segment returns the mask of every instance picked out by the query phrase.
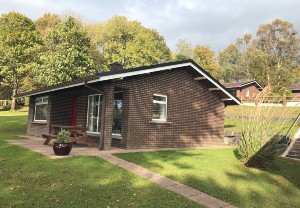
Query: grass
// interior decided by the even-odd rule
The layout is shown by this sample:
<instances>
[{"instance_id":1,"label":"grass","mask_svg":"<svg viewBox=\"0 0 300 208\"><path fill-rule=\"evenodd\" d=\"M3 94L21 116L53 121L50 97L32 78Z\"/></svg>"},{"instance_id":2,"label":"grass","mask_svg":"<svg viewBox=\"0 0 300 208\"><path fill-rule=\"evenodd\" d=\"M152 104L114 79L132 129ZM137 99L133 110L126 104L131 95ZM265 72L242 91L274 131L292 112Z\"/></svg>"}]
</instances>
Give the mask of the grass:
<instances>
[{"instance_id":1,"label":"grass","mask_svg":"<svg viewBox=\"0 0 300 208\"><path fill-rule=\"evenodd\" d=\"M277 117L292 118L296 118L297 116L300 112L300 106L296 107L277 107L273 106L275 107L269 107L267 108L271 108L272 114L273 117ZM245 106L228 106L224 109L225 111L225 115L238 116L243 116L242 108ZM244 116L252 116L246 114L252 112L250 111L244 111ZM257 107L253 107L247 106L247 108L255 108ZM286 113L282 114L283 110L284 112L286 109Z\"/></svg>"},{"instance_id":2,"label":"grass","mask_svg":"<svg viewBox=\"0 0 300 208\"><path fill-rule=\"evenodd\" d=\"M26 127L27 118L26 113L18 112L13 113L9 112L0 112L0 207L201 207L201 206L189 200L158 186L127 171L112 165L105 161L97 157L76 157L53 160L27 149L10 144L3 140L16 139L21 139L14 135L24 134Z\"/></svg>"},{"instance_id":3,"label":"grass","mask_svg":"<svg viewBox=\"0 0 300 208\"><path fill-rule=\"evenodd\" d=\"M274 164L269 170L263 170L245 167L235 156L233 149L207 149L204 150L168 151L138 153L116 154L116 156L142 166L199 190L241 207L299 207L300 201L300 162L281 158L276 159Z\"/></svg>"}]
</instances>

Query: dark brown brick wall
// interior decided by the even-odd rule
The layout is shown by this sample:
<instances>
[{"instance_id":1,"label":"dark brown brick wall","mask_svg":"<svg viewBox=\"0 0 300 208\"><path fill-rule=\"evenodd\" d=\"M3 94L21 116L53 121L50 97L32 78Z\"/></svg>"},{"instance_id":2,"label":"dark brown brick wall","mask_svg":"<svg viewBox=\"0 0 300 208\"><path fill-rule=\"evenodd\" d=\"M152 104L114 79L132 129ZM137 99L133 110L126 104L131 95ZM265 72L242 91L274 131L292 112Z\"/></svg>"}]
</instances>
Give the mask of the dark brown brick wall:
<instances>
[{"instance_id":1,"label":"dark brown brick wall","mask_svg":"<svg viewBox=\"0 0 300 208\"><path fill-rule=\"evenodd\" d=\"M167 147L194 147L198 146L223 144L224 132L224 106L222 101L213 92L209 92L208 88L199 81L194 81L194 77L185 70L176 69L176 70L161 72L124 79L123 83L127 85L129 90L129 112L126 148L144 148ZM168 96L167 113L167 123L162 124L150 123L152 119L152 101L154 93L163 94Z\"/></svg>"},{"instance_id":2,"label":"dark brown brick wall","mask_svg":"<svg viewBox=\"0 0 300 208\"><path fill-rule=\"evenodd\" d=\"M249 90L249 97L254 97L260 92L255 86L255 84L250 84L252 85L248 85L245 87L241 88L240 93L239 91L239 96L237 97L244 97L245 99L246 95L246 91Z\"/></svg>"},{"instance_id":3,"label":"dark brown brick wall","mask_svg":"<svg viewBox=\"0 0 300 208\"><path fill-rule=\"evenodd\" d=\"M93 87L104 90L103 103L107 107L101 109L101 138L104 142L103 148L108 151L111 146L133 149L138 148L154 148L159 147L163 148L188 147L193 147L211 145L222 145L224 136L224 104L214 91L210 92L207 86L201 81L195 81L194 76L184 69L175 69L143 75L124 78L123 80L116 80L92 84ZM86 125L87 105L88 94L98 94L84 87L79 87L62 91L56 93L52 93L52 113L49 112L49 122L42 127L28 123L28 132L36 134L49 131L49 124L56 124L69 125L70 121L72 96L78 96L77 117L77 125ZM113 91L121 89L124 91L123 107L122 130L122 140L111 139L114 100ZM153 94L155 93L167 95L167 123L151 123L152 119ZM30 105L29 118L32 117L32 112L35 106L32 99Z\"/></svg>"}]
</instances>

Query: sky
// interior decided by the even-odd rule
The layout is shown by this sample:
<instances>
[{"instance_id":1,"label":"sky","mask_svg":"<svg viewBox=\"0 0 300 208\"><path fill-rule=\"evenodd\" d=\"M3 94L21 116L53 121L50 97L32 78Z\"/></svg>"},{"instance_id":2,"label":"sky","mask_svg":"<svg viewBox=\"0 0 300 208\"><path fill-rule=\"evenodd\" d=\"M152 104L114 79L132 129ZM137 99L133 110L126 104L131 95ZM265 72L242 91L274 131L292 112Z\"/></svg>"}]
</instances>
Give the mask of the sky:
<instances>
[{"instance_id":1,"label":"sky","mask_svg":"<svg viewBox=\"0 0 300 208\"><path fill-rule=\"evenodd\" d=\"M176 44L179 39L186 39L194 46L198 44L210 46L217 54L227 46L246 33L250 33L255 34L259 26L263 24L270 23L276 19L282 19L294 24L295 28L300 32L300 17L299 12L300 4L300 0L196 0L96 0L0 0L0 14L7 13L11 11L19 12L34 20L37 19L47 12L60 14L66 11L70 11L80 15L85 22L103 22L115 15L121 15L125 16L131 20L136 20L142 23L143 26L157 30L165 39L168 45L172 50L176 50Z\"/></svg>"}]
</instances>

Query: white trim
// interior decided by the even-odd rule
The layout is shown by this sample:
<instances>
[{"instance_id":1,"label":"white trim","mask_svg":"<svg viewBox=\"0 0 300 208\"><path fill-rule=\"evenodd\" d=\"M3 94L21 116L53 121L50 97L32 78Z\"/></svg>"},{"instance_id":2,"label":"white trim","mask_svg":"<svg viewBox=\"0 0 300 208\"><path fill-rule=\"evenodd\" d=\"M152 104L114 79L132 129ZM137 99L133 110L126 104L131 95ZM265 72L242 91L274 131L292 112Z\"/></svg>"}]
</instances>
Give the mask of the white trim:
<instances>
[{"instance_id":1,"label":"white trim","mask_svg":"<svg viewBox=\"0 0 300 208\"><path fill-rule=\"evenodd\" d=\"M89 114L89 110L90 106L89 101L90 103L89 99L90 101L89 97L92 96L96 96L98 95L99 97L98 113L97 118L97 131L99 127L99 116L101 108L100 109L101 103L101 98L102 94L91 94L92 95L88 95L88 104L87 115L86 128L88 128ZM100 134L100 128L99 131L95 132L89 131L86 132L91 134L93 133L96 134Z\"/></svg>"},{"instance_id":2,"label":"white trim","mask_svg":"<svg viewBox=\"0 0 300 208\"><path fill-rule=\"evenodd\" d=\"M166 101L158 101L153 99L152 102L153 100L152 104L155 103L166 105L165 119L153 119L152 117L152 121L165 121L163 122L167 121L167 95L160 94L154 93L153 96L156 96L165 97Z\"/></svg>"},{"instance_id":3,"label":"white trim","mask_svg":"<svg viewBox=\"0 0 300 208\"><path fill-rule=\"evenodd\" d=\"M34 122L46 123L47 122L47 118L46 120L39 120L35 119L36 115L36 112L37 100L42 99L42 100L46 98L49 100L49 96L43 96L39 97L36 97L35 102L34 119L33 117ZM38 103L38 105L42 105L47 104L47 114L48 114L48 105L49 101L45 102L42 101L41 103ZM45 116L49 117L48 116L48 115Z\"/></svg>"},{"instance_id":4,"label":"white trim","mask_svg":"<svg viewBox=\"0 0 300 208\"><path fill-rule=\"evenodd\" d=\"M241 85L241 87L254 83L255 83L261 88L259 89L263 89L263 88L259 83L254 80L252 81L251 81L247 83Z\"/></svg>"},{"instance_id":5,"label":"white trim","mask_svg":"<svg viewBox=\"0 0 300 208\"><path fill-rule=\"evenodd\" d=\"M112 133L112 138L115 139L122 139L122 138L121 134L118 134Z\"/></svg>"},{"instance_id":6,"label":"white trim","mask_svg":"<svg viewBox=\"0 0 300 208\"><path fill-rule=\"evenodd\" d=\"M195 65L191 62L187 62L187 63L176 64L167 66L158 67L149 69L133 71L131 72L126 72L119 74L104 76L97 79L88 81L86 82L87 84L97 82L115 79L122 78L139 75L143 74L147 74L159 71L170 70L176 68L184 67L186 66L190 66L194 69L204 77L205 77L212 83L217 87L221 89L226 95L234 100L237 104L242 104L240 103L241 102L223 88L225 87L221 87L221 85L216 82L207 75ZM35 93L33 93L25 96L30 96L34 95L41 94L62 89L83 85L86 83L84 82L76 84L53 89Z\"/></svg>"}]
</instances>

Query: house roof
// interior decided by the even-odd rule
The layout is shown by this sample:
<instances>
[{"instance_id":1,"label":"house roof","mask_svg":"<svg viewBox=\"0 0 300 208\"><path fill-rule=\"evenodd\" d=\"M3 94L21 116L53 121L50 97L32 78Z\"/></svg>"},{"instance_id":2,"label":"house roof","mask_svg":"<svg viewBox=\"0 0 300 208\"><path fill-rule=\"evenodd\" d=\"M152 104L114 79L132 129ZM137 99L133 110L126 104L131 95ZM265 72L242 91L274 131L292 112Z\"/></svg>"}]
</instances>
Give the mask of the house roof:
<instances>
[{"instance_id":1,"label":"house roof","mask_svg":"<svg viewBox=\"0 0 300 208\"><path fill-rule=\"evenodd\" d=\"M292 90L300 90L300 82L298 83L297 83L288 87L287 89Z\"/></svg>"},{"instance_id":2,"label":"house roof","mask_svg":"<svg viewBox=\"0 0 300 208\"><path fill-rule=\"evenodd\" d=\"M228 89L239 88L255 83L258 89L263 89L263 88L258 82L254 80L249 80L251 81L242 81L238 82L226 83L222 84Z\"/></svg>"},{"instance_id":3,"label":"house roof","mask_svg":"<svg viewBox=\"0 0 300 208\"><path fill-rule=\"evenodd\" d=\"M56 85L51 86L42 88L32 91L19 94L14 97L19 98L29 96L38 95L46 93L60 90L74 87L92 83L105 81L109 80L120 79L127 77L140 75L167 70L177 69L178 68L187 67L192 68L194 72L195 80L203 80L203 83L210 87L209 90L214 91L220 91L222 95L222 100L227 104L240 105L240 100L229 92L224 86L215 79L207 72L192 60L185 60L183 61L179 61L160 64L148 66L144 66L135 68L109 71L110 72L104 72L94 75Z\"/></svg>"}]
</instances>

